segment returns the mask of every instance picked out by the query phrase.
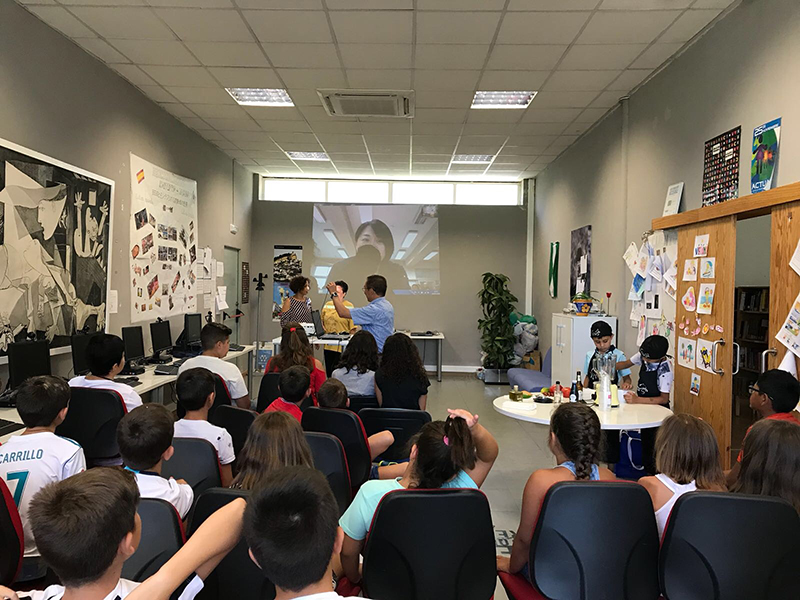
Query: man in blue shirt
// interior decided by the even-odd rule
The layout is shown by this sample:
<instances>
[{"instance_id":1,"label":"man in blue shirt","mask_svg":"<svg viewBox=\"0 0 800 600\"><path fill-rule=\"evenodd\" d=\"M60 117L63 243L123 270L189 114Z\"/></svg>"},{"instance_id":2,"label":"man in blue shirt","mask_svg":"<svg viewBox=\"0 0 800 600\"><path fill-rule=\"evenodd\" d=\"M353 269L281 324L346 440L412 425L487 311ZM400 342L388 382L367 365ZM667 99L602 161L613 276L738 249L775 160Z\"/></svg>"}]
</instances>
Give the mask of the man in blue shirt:
<instances>
[{"instance_id":1,"label":"man in blue shirt","mask_svg":"<svg viewBox=\"0 0 800 600\"><path fill-rule=\"evenodd\" d=\"M352 319L353 323L360 326L374 336L378 347L378 351L382 352L385 341L394 331L394 308L385 297L387 289L387 281L382 275L370 275L362 289L369 303L366 307L348 309L343 303L336 290L336 284L332 282L326 285L339 317Z\"/></svg>"}]
</instances>

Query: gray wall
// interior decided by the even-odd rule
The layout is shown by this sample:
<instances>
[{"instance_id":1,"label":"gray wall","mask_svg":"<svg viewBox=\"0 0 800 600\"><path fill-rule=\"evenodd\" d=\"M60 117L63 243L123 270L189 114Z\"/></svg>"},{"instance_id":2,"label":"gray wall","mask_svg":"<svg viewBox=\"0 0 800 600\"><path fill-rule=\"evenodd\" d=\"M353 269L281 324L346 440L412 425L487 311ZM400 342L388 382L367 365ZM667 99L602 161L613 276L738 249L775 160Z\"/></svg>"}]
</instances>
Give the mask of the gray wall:
<instances>
[{"instance_id":1,"label":"gray wall","mask_svg":"<svg viewBox=\"0 0 800 600\"><path fill-rule=\"evenodd\" d=\"M487 271L504 273L511 278L511 290L519 298L518 309L524 309L526 222L525 209L518 207L439 206L439 223L441 294L437 296L411 297L396 297L392 299L396 312L395 324L398 329L425 330L441 330L446 335L442 360L445 365L474 366L480 362L480 341L477 329L480 307L476 295L481 286L481 275ZM273 244L303 245L305 265L309 263L313 248L312 233L313 203L271 202L257 201L254 208L253 262L251 268L254 275L260 271L269 275L269 291L265 291L261 319L262 339L272 339L280 334L279 324L270 320ZM358 307L365 303L359 284L350 283L352 288L348 299ZM423 349L426 365L435 364L435 345L429 341ZM317 298L312 298L315 308L319 308Z\"/></svg>"},{"instance_id":2,"label":"gray wall","mask_svg":"<svg viewBox=\"0 0 800 600\"><path fill-rule=\"evenodd\" d=\"M615 157L622 142L622 112L619 107L601 124L577 142L537 177L536 219L536 258L534 276L534 312L542 316L567 302L567 291L560 291L558 303L547 299L547 255L544 250L551 239L562 239L562 287L565 272L564 240L568 240L568 230L593 223L593 288L603 293L608 287L617 301L611 312L621 317L619 346L631 352L635 348L636 330L626 325L630 304L624 301L632 280L620 257L631 240L640 243L642 232L650 228L651 220L661 215L668 185L684 180L683 211L700 207L704 141L741 124L742 128L742 150L740 160L740 195L749 194L750 146L754 127L779 116L783 118L777 186L800 180L800 141L796 125L800 120L800 78L792 76L800 72L800 4L795 0L746 0L660 73L629 98L629 150L627 164L627 210L620 214L622 187L622 165ZM606 229L610 214L616 226ZM549 346L549 337L543 337L542 346ZM740 237L739 243L753 243ZM767 35L763 25L769 23Z\"/></svg>"},{"instance_id":3,"label":"gray wall","mask_svg":"<svg viewBox=\"0 0 800 600\"><path fill-rule=\"evenodd\" d=\"M253 181L250 173L156 105L110 69L10 0L0 0L0 137L111 179L115 181L115 200L111 220L115 244L111 258L111 287L119 292L119 313L110 316L108 331L118 334L130 321L129 246L130 198L129 151L166 169L198 181L199 244L211 246L216 258L221 261L224 245L240 248L242 261L249 259ZM54 361L55 370L65 375L72 366L67 354ZM239 227L238 236L229 234L231 201L235 199L235 222ZM182 316L171 318L173 340L182 330ZM149 348L149 328L145 325L145 345ZM241 325L248 331L248 321Z\"/></svg>"}]
</instances>

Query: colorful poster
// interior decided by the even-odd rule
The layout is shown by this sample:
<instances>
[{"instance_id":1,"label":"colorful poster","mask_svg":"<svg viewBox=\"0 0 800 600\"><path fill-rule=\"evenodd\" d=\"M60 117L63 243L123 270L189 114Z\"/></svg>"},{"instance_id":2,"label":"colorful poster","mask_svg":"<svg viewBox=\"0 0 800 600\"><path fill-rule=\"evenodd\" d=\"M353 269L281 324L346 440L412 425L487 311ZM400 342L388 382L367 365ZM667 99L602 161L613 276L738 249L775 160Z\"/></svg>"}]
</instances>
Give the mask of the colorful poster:
<instances>
[{"instance_id":1,"label":"colorful poster","mask_svg":"<svg viewBox=\"0 0 800 600\"><path fill-rule=\"evenodd\" d=\"M713 373L712 366L713 343L710 341L702 339L697 339L696 356L696 367L709 373Z\"/></svg>"},{"instance_id":2,"label":"colorful poster","mask_svg":"<svg viewBox=\"0 0 800 600\"><path fill-rule=\"evenodd\" d=\"M707 206L738 197L740 144L741 140L741 125L710 140L705 143L704 158L704 166L702 190L702 205Z\"/></svg>"},{"instance_id":3,"label":"colorful poster","mask_svg":"<svg viewBox=\"0 0 800 600\"><path fill-rule=\"evenodd\" d=\"M685 281L697 281L698 267L698 259L686 259L684 263L683 275L682 280Z\"/></svg>"},{"instance_id":4,"label":"colorful poster","mask_svg":"<svg viewBox=\"0 0 800 600\"><path fill-rule=\"evenodd\" d=\"M279 316L284 299L292 296L293 294L289 288L289 281L294 277L301 274L303 265L302 258L303 250L303 246L274 245L273 250L273 308L272 313L273 321L279 321Z\"/></svg>"},{"instance_id":5,"label":"colorful poster","mask_svg":"<svg viewBox=\"0 0 800 600\"><path fill-rule=\"evenodd\" d=\"M705 257L700 260L700 279L715 279L715 257Z\"/></svg>"},{"instance_id":6,"label":"colorful poster","mask_svg":"<svg viewBox=\"0 0 800 600\"><path fill-rule=\"evenodd\" d=\"M697 396L699 396L700 390L701 378L700 374L692 373L691 377L690 388L690 394Z\"/></svg>"},{"instance_id":7,"label":"colorful poster","mask_svg":"<svg viewBox=\"0 0 800 600\"><path fill-rule=\"evenodd\" d=\"M794 302L790 311L786 318L784 323L775 338L784 345L789 350L796 355L800 357L800 295L798 295Z\"/></svg>"},{"instance_id":8,"label":"colorful poster","mask_svg":"<svg viewBox=\"0 0 800 600\"><path fill-rule=\"evenodd\" d=\"M697 313L709 315L712 314L715 291L715 284L711 283L704 283L699 286L699 290L697 306Z\"/></svg>"},{"instance_id":9,"label":"colorful poster","mask_svg":"<svg viewBox=\"0 0 800 600\"><path fill-rule=\"evenodd\" d=\"M679 335L678 340L677 361L680 366L691 369L694 369L695 365L695 359L696 341L690 338L680 337Z\"/></svg>"},{"instance_id":10,"label":"colorful poster","mask_svg":"<svg viewBox=\"0 0 800 600\"><path fill-rule=\"evenodd\" d=\"M136 322L197 311L196 275L194 265L197 254L197 186L196 182L165 170L135 155L130 153L132 213L130 228L131 321Z\"/></svg>"},{"instance_id":11,"label":"colorful poster","mask_svg":"<svg viewBox=\"0 0 800 600\"><path fill-rule=\"evenodd\" d=\"M773 187L779 151L781 118L777 118L754 129L752 150L751 169L751 193L755 194Z\"/></svg>"}]
</instances>

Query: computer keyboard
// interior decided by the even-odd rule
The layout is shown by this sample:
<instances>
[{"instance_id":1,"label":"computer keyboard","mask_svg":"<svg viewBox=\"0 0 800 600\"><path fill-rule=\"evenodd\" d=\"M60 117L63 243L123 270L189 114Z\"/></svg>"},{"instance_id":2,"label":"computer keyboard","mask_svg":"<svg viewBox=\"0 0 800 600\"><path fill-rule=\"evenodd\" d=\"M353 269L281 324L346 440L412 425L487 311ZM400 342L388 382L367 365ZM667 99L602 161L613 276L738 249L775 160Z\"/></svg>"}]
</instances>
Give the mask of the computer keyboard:
<instances>
[{"instance_id":1,"label":"computer keyboard","mask_svg":"<svg viewBox=\"0 0 800 600\"><path fill-rule=\"evenodd\" d=\"M229 351L236 352L242 351L246 347L238 344L230 344L229 349Z\"/></svg>"},{"instance_id":2,"label":"computer keyboard","mask_svg":"<svg viewBox=\"0 0 800 600\"><path fill-rule=\"evenodd\" d=\"M172 376L178 375L179 365L171 364L173 365L158 365L153 373L157 375Z\"/></svg>"},{"instance_id":3,"label":"computer keyboard","mask_svg":"<svg viewBox=\"0 0 800 600\"><path fill-rule=\"evenodd\" d=\"M137 377L118 377L114 379L114 382L123 384L127 385L131 387L135 387L141 384L141 383Z\"/></svg>"},{"instance_id":4,"label":"computer keyboard","mask_svg":"<svg viewBox=\"0 0 800 600\"><path fill-rule=\"evenodd\" d=\"M0 419L0 437L14 432L24 428L24 425L20 423L16 423L8 420Z\"/></svg>"}]
</instances>

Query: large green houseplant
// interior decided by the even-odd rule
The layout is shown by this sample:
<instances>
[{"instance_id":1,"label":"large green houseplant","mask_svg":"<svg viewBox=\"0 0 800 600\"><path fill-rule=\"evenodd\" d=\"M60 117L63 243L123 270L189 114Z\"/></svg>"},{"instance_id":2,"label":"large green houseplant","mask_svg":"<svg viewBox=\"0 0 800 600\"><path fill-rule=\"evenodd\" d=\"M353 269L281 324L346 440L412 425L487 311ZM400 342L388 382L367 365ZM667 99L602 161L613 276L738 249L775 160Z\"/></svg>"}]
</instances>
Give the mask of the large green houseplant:
<instances>
[{"instance_id":1,"label":"large green houseplant","mask_svg":"<svg viewBox=\"0 0 800 600\"><path fill-rule=\"evenodd\" d=\"M478 327L481 333L481 349L485 355L483 363L485 370L485 383L502 383L508 381L506 373L513 355L513 348L515 340L510 315L515 309L514 303L519 300L508 289L509 278L502 274L487 273L483 273L482 280L483 287L478 294L481 304L483 316L478 322Z\"/></svg>"}]
</instances>

